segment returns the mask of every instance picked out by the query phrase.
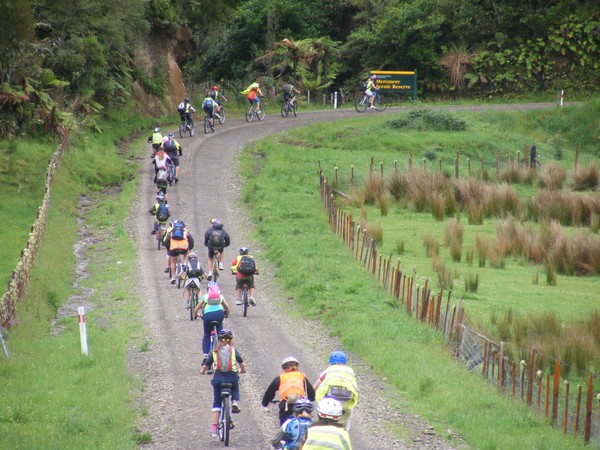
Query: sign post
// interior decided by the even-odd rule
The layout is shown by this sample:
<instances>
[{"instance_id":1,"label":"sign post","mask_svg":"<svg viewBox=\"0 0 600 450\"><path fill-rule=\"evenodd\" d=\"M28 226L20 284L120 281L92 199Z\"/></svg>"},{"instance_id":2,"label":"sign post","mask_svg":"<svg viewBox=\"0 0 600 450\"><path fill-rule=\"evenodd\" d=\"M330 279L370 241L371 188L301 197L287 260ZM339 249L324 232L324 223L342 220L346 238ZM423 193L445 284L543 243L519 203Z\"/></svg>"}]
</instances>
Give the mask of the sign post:
<instances>
[{"instance_id":1,"label":"sign post","mask_svg":"<svg viewBox=\"0 0 600 450\"><path fill-rule=\"evenodd\" d=\"M87 336L85 318L85 310L84 306L78 306L78 319L80 331L81 349L83 354L88 356L88 349Z\"/></svg>"},{"instance_id":2,"label":"sign post","mask_svg":"<svg viewBox=\"0 0 600 450\"><path fill-rule=\"evenodd\" d=\"M405 92L412 95L412 101L416 103L417 95L417 71L416 69L412 71L371 71L370 75L376 75L377 79L376 83L379 88L386 91L397 92Z\"/></svg>"}]
</instances>

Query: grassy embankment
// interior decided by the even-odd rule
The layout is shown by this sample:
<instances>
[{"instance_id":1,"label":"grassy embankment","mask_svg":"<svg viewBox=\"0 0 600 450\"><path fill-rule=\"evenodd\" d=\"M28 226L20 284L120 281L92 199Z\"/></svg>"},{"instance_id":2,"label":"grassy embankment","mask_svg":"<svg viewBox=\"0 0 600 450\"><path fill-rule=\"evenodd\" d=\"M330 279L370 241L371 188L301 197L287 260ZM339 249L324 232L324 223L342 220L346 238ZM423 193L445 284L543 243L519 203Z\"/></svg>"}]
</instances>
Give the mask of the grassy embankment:
<instances>
[{"instance_id":1,"label":"grassy embankment","mask_svg":"<svg viewBox=\"0 0 600 450\"><path fill-rule=\"evenodd\" d=\"M553 429L521 404L504 397L476 375L470 375L452 359L448 348L439 335L424 325L419 325L378 288L376 281L348 253L342 242L331 233L319 196L317 160L332 180L336 165L348 175L351 164L361 176L367 171L371 156L391 171L395 159L404 167L411 149L417 161L426 150L434 149L450 167L457 151L465 149L494 157L497 147L514 152L526 143L536 142L542 153L552 133L531 118L538 116L576 121L578 112L559 112L517 113L460 113L470 124L468 131L460 134L406 132L382 128L382 122L391 118L374 115L364 116L342 123L324 123L269 138L254 145L242 158L242 169L247 181L243 195L258 226L256 233L267 249L267 255L277 267L277 274L291 297L298 303L302 314L319 319L352 351L360 356L387 380L404 399L398 409L416 412L434 423L438 430L451 430L462 435L472 448L549 449L581 448L582 442ZM558 286L532 285L533 267L511 260L504 270L480 268L480 291L465 302L468 313L480 319L511 306L524 315L551 309L569 319L586 316L596 305L598 277L559 277ZM429 232L443 236L443 226L428 213L417 214L392 206L386 217L374 206L366 208L368 217L382 222L384 254L395 253L396 240L405 240L405 253L399 257L405 270L416 268L421 280L434 274L422 244L422 233ZM493 233L492 221L486 220L478 232ZM472 269L463 263L456 265L462 273ZM565 148L565 162L572 163L572 154ZM470 230L464 239L472 239Z\"/></svg>"},{"instance_id":2,"label":"grassy embankment","mask_svg":"<svg viewBox=\"0 0 600 450\"><path fill-rule=\"evenodd\" d=\"M140 327L136 320L140 300L131 289L131 273L135 260L135 251L124 227L128 204L132 202L137 183L138 161L140 141L125 145L120 151L114 144L128 135L149 129L151 124L133 115L121 114L101 124L103 134L73 133L70 149L64 154L52 188L52 202L47 229L31 279L31 286L17 313L19 324L8 332L9 358L0 357L0 396L3 400L0 409L0 448L131 448L149 438L135 431L136 415L131 402L139 385L127 371L126 356L130 348L144 349ZM13 150L10 167L26 167L21 178L10 178L2 209L3 223L11 224L10 229L2 228L1 236L12 261L3 260L2 278L13 268L19 251L23 246L43 193L40 187L47 161L57 145L53 142L43 146L25 139L8 144ZM52 320L71 295L81 293L83 288L93 289L88 300L97 306L87 312L89 356L81 356L77 316L60 317L53 327ZM84 218L91 236L98 238L86 251L88 278L80 282L78 290L72 287L75 264L73 246L80 239L77 218ZM80 195L86 195L93 202L87 211L80 209Z\"/></svg>"}]
</instances>

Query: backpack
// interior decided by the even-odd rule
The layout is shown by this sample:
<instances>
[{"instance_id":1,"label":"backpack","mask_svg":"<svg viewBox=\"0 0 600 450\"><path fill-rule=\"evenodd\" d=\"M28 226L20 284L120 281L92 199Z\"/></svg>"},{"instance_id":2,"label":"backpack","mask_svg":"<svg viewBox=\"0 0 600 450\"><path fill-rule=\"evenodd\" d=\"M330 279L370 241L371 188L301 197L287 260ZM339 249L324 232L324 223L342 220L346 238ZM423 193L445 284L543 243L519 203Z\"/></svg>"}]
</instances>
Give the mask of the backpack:
<instances>
[{"instance_id":1,"label":"backpack","mask_svg":"<svg viewBox=\"0 0 600 450\"><path fill-rule=\"evenodd\" d=\"M212 286L208 289L208 293L207 297L206 302L209 305L217 305L221 303L221 295L218 286Z\"/></svg>"},{"instance_id":2,"label":"backpack","mask_svg":"<svg viewBox=\"0 0 600 450\"><path fill-rule=\"evenodd\" d=\"M174 224L171 232L171 239L179 240L183 240L185 235L184 231L184 227L182 223L178 222L179 223Z\"/></svg>"},{"instance_id":3,"label":"backpack","mask_svg":"<svg viewBox=\"0 0 600 450\"><path fill-rule=\"evenodd\" d=\"M361 89L364 93L367 89L367 80L362 80L361 85Z\"/></svg>"},{"instance_id":4,"label":"backpack","mask_svg":"<svg viewBox=\"0 0 600 450\"><path fill-rule=\"evenodd\" d=\"M224 245L224 231L221 229L212 229L210 237L210 243L212 248L222 248Z\"/></svg>"},{"instance_id":5,"label":"backpack","mask_svg":"<svg viewBox=\"0 0 600 450\"><path fill-rule=\"evenodd\" d=\"M157 209L155 215L156 219L160 222L166 222L170 216L170 214L168 208L165 204L160 204Z\"/></svg>"},{"instance_id":6,"label":"backpack","mask_svg":"<svg viewBox=\"0 0 600 450\"><path fill-rule=\"evenodd\" d=\"M156 177L157 181L167 181L168 179L168 174L166 170L162 169L161 169L157 171L157 173Z\"/></svg>"},{"instance_id":7,"label":"backpack","mask_svg":"<svg viewBox=\"0 0 600 450\"><path fill-rule=\"evenodd\" d=\"M291 85L289 84L284 84L282 87L282 92L285 93L289 93L291 89Z\"/></svg>"},{"instance_id":8,"label":"backpack","mask_svg":"<svg viewBox=\"0 0 600 450\"><path fill-rule=\"evenodd\" d=\"M238 265L237 271L244 275L254 275L256 271L256 266L255 262L253 258L247 255L243 255Z\"/></svg>"},{"instance_id":9,"label":"backpack","mask_svg":"<svg viewBox=\"0 0 600 450\"><path fill-rule=\"evenodd\" d=\"M193 258L188 260L188 269L187 274L189 278L201 277L202 276L204 272L202 268L198 259L197 258Z\"/></svg>"},{"instance_id":10,"label":"backpack","mask_svg":"<svg viewBox=\"0 0 600 450\"><path fill-rule=\"evenodd\" d=\"M185 102L181 102L183 103L180 103L177 109L177 110L181 115L181 113L185 113L186 109L186 105Z\"/></svg>"},{"instance_id":11,"label":"backpack","mask_svg":"<svg viewBox=\"0 0 600 450\"><path fill-rule=\"evenodd\" d=\"M169 139L166 143L163 144L164 149L168 152L171 151L176 151L176 147L175 143L173 139Z\"/></svg>"}]
</instances>

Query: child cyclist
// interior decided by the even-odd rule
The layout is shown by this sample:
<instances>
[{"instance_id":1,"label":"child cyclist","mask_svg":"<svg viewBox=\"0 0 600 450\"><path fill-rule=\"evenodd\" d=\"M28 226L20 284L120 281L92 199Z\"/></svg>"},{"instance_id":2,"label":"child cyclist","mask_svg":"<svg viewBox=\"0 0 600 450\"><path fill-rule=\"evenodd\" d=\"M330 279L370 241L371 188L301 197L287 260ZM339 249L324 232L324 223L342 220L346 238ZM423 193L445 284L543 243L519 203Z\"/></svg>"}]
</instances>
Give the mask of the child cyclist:
<instances>
[{"instance_id":1,"label":"child cyclist","mask_svg":"<svg viewBox=\"0 0 600 450\"><path fill-rule=\"evenodd\" d=\"M232 412L236 413L240 413L239 399L240 401L239 384L239 377L238 373L245 373L246 371L243 360L238 350L234 348L231 342L233 338L233 332L228 329L222 329L218 336L219 341L216 349L211 353L203 364L200 373L205 375L211 365L215 364L215 370L212 382L214 396L211 417L211 429L210 433L211 437L218 437L218 424L221 408L221 383L231 383L232 403Z\"/></svg>"},{"instance_id":2,"label":"child cyclist","mask_svg":"<svg viewBox=\"0 0 600 450\"><path fill-rule=\"evenodd\" d=\"M312 418L313 406L312 402L304 398L300 398L293 404L293 417L286 420L271 441L273 448L285 450L299 450L303 445L307 431L312 423Z\"/></svg>"},{"instance_id":3,"label":"child cyclist","mask_svg":"<svg viewBox=\"0 0 600 450\"><path fill-rule=\"evenodd\" d=\"M170 215L165 195L162 191L158 191L156 197L156 202L153 207L148 211L155 216L155 219L152 232L153 235L162 230L166 230L166 225ZM159 235L159 239L162 239L162 235Z\"/></svg>"},{"instance_id":4,"label":"child cyclist","mask_svg":"<svg viewBox=\"0 0 600 450\"><path fill-rule=\"evenodd\" d=\"M190 252L188 255L188 262L186 266L186 278L184 286L185 288L186 308L190 308L190 304L191 292L194 287L199 291L201 290L201 281L205 276L204 272L197 255L195 252Z\"/></svg>"}]
</instances>

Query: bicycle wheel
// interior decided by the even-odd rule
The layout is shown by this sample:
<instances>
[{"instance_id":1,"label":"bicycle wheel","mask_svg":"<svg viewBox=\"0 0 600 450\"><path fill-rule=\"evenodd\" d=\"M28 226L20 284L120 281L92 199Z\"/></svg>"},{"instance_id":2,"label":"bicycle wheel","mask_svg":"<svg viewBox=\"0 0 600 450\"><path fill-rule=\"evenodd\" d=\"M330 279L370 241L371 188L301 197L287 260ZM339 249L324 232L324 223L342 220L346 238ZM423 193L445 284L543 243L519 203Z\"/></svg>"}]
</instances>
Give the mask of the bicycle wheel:
<instances>
[{"instance_id":1,"label":"bicycle wheel","mask_svg":"<svg viewBox=\"0 0 600 450\"><path fill-rule=\"evenodd\" d=\"M291 107L293 111L294 117L297 117L297 106L295 103L291 105Z\"/></svg>"},{"instance_id":2,"label":"bicycle wheel","mask_svg":"<svg viewBox=\"0 0 600 450\"><path fill-rule=\"evenodd\" d=\"M218 257L216 253L214 258L212 271L213 273L213 281L216 283L219 276L219 272Z\"/></svg>"},{"instance_id":3,"label":"bicycle wheel","mask_svg":"<svg viewBox=\"0 0 600 450\"><path fill-rule=\"evenodd\" d=\"M281 114L283 118L286 118L288 116L289 110L289 102L284 102L281 107Z\"/></svg>"},{"instance_id":4,"label":"bicycle wheel","mask_svg":"<svg viewBox=\"0 0 600 450\"><path fill-rule=\"evenodd\" d=\"M192 137L194 136L194 124L192 119L190 119L190 125L188 129L189 136Z\"/></svg>"},{"instance_id":5,"label":"bicycle wheel","mask_svg":"<svg viewBox=\"0 0 600 450\"><path fill-rule=\"evenodd\" d=\"M157 250L160 250L161 248L161 242L162 238L161 227L162 226L158 225L156 233L157 245Z\"/></svg>"},{"instance_id":6,"label":"bicycle wheel","mask_svg":"<svg viewBox=\"0 0 600 450\"><path fill-rule=\"evenodd\" d=\"M246 111L245 116L247 121L250 122L253 120L254 116L254 111L253 107L249 107Z\"/></svg>"},{"instance_id":7,"label":"bicycle wheel","mask_svg":"<svg viewBox=\"0 0 600 450\"><path fill-rule=\"evenodd\" d=\"M205 116L204 121L204 130L205 134L207 134L211 131L210 126L210 118L207 116Z\"/></svg>"},{"instance_id":8,"label":"bicycle wheel","mask_svg":"<svg viewBox=\"0 0 600 450\"><path fill-rule=\"evenodd\" d=\"M355 109L360 113L364 112L367 108L368 102L368 97L365 95L361 95L356 97L355 102Z\"/></svg>"},{"instance_id":9,"label":"bicycle wheel","mask_svg":"<svg viewBox=\"0 0 600 450\"><path fill-rule=\"evenodd\" d=\"M197 293L195 288L192 288L192 292L190 298L190 320L193 321L195 320L195 315L194 310L198 303L198 298Z\"/></svg>"},{"instance_id":10,"label":"bicycle wheel","mask_svg":"<svg viewBox=\"0 0 600 450\"><path fill-rule=\"evenodd\" d=\"M248 289L244 287L242 293L242 307L243 317L245 317L247 316L248 304Z\"/></svg>"},{"instance_id":11,"label":"bicycle wheel","mask_svg":"<svg viewBox=\"0 0 600 450\"><path fill-rule=\"evenodd\" d=\"M231 407L230 405L231 401L230 397L224 397L222 400L222 412L221 410L222 421L219 428L219 432L221 441L224 442L225 447L229 445L230 438L231 418Z\"/></svg>"},{"instance_id":12,"label":"bicycle wheel","mask_svg":"<svg viewBox=\"0 0 600 450\"><path fill-rule=\"evenodd\" d=\"M380 112L384 111L387 107L388 106L385 100L384 100L378 95L377 94L374 104L376 111Z\"/></svg>"},{"instance_id":13,"label":"bicycle wheel","mask_svg":"<svg viewBox=\"0 0 600 450\"><path fill-rule=\"evenodd\" d=\"M266 115L264 109L264 105L262 105L260 111L258 111L256 112L256 116L260 122L261 121L264 120L264 119Z\"/></svg>"},{"instance_id":14,"label":"bicycle wheel","mask_svg":"<svg viewBox=\"0 0 600 450\"><path fill-rule=\"evenodd\" d=\"M186 126L185 122L183 121L181 121L179 127L179 132L180 138L183 138L185 136Z\"/></svg>"},{"instance_id":15,"label":"bicycle wheel","mask_svg":"<svg viewBox=\"0 0 600 450\"><path fill-rule=\"evenodd\" d=\"M226 115L224 107L221 106L221 109L219 115L219 122L220 124L224 124L226 120Z\"/></svg>"}]
</instances>

